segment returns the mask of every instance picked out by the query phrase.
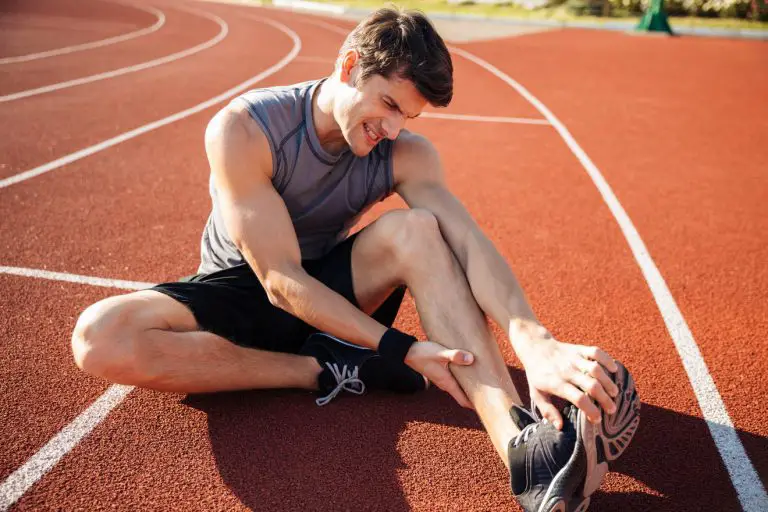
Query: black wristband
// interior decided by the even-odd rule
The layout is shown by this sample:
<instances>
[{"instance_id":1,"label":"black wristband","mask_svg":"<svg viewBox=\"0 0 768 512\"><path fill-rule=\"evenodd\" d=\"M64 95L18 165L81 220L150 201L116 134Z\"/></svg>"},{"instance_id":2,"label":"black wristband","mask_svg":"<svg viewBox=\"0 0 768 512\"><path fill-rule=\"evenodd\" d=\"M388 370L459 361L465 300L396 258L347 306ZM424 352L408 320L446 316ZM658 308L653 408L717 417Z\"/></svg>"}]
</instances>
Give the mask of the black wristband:
<instances>
[{"instance_id":1,"label":"black wristband","mask_svg":"<svg viewBox=\"0 0 768 512\"><path fill-rule=\"evenodd\" d=\"M406 334L394 328L389 328L382 337L379 343L378 352L383 358L395 362L403 362L412 344L418 341L416 337Z\"/></svg>"}]
</instances>

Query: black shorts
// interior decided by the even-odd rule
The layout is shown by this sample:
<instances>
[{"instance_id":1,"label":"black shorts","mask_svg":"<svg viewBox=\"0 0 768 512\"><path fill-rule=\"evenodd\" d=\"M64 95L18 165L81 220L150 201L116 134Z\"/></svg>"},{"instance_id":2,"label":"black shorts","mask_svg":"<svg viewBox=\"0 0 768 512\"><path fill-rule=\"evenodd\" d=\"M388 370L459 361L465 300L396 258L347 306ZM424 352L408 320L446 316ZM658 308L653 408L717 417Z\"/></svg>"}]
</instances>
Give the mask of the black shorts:
<instances>
[{"instance_id":1,"label":"black shorts","mask_svg":"<svg viewBox=\"0 0 768 512\"><path fill-rule=\"evenodd\" d=\"M319 330L271 304L260 282L248 264L243 264L209 274L201 274L176 282L161 284L151 288L171 297L188 307L194 315L200 329L214 333L242 346L280 352L297 353L308 336ZM351 253L355 234L338 245L329 253L320 259L303 261L302 265L308 274L317 279L359 308L353 287L351 264ZM384 325L391 326L396 317L406 289L402 287L394 291L390 296L371 316Z\"/></svg>"}]
</instances>

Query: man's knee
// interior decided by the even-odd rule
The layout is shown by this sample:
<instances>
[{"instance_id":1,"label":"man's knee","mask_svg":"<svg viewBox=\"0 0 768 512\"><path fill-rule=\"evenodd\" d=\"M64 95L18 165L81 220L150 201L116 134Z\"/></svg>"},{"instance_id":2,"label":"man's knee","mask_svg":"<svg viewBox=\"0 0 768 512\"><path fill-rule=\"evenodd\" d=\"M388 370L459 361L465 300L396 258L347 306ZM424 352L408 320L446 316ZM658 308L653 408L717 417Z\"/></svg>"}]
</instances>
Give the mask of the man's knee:
<instances>
[{"instance_id":1,"label":"man's knee","mask_svg":"<svg viewBox=\"0 0 768 512\"><path fill-rule=\"evenodd\" d=\"M444 243L439 228L438 221L430 211L423 209L416 208L405 210L397 210L386 214L388 223L387 238L391 243L393 252L401 261L412 261L413 257L424 256L434 249L435 243Z\"/></svg>"},{"instance_id":2,"label":"man's knee","mask_svg":"<svg viewBox=\"0 0 768 512\"><path fill-rule=\"evenodd\" d=\"M397 234L393 239L395 253L401 263L408 264L433 258L446 246L436 218L429 210L415 208L410 210L403 210L399 220Z\"/></svg>"},{"instance_id":3,"label":"man's knee","mask_svg":"<svg viewBox=\"0 0 768 512\"><path fill-rule=\"evenodd\" d=\"M137 310L141 303L125 298L128 296L120 296L106 299L92 305L81 314L73 332L71 343L75 364L87 373L116 382L126 383L135 381L142 370L136 348L136 338L139 331Z\"/></svg>"}]
</instances>

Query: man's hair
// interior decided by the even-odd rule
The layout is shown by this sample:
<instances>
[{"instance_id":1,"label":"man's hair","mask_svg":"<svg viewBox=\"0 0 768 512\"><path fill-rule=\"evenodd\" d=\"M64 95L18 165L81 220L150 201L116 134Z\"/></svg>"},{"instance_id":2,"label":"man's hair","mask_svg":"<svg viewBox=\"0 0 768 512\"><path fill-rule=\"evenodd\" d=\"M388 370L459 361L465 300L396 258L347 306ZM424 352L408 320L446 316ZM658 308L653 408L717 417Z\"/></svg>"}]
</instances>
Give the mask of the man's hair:
<instances>
[{"instance_id":1,"label":"man's hair","mask_svg":"<svg viewBox=\"0 0 768 512\"><path fill-rule=\"evenodd\" d=\"M453 71L452 60L444 42L425 15L419 11L408 11L391 7L386 7L376 11L362 21L347 37L340 51L340 55L350 49L355 49L359 53L360 79L364 81L376 74L388 79L394 75L400 78L410 80L419 92L434 107L445 107L450 103L453 93Z\"/></svg>"}]
</instances>

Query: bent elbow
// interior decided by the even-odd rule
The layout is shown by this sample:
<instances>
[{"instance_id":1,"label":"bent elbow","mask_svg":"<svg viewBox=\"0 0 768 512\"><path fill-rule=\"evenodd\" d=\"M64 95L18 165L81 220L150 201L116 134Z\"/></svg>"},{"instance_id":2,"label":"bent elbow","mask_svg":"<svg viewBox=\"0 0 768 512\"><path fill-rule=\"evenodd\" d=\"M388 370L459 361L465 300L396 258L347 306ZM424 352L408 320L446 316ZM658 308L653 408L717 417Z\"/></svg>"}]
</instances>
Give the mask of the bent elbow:
<instances>
[{"instance_id":1,"label":"bent elbow","mask_svg":"<svg viewBox=\"0 0 768 512\"><path fill-rule=\"evenodd\" d=\"M294 301L298 297L300 286L294 270L290 267L284 267L284 268L268 270L263 280L263 286L271 304L280 309L292 313Z\"/></svg>"},{"instance_id":2,"label":"bent elbow","mask_svg":"<svg viewBox=\"0 0 768 512\"><path fill-rule=\"evenodd\" d=\"M282 290L278 280L273 278L265 280L263 286L267 296L271 305L285 311L288 303L282 292Z\"/></svg>"}]
</instances>

